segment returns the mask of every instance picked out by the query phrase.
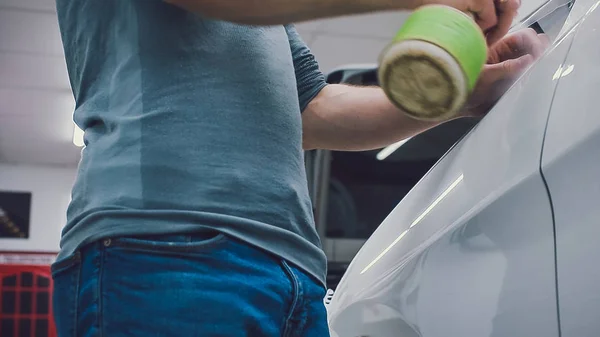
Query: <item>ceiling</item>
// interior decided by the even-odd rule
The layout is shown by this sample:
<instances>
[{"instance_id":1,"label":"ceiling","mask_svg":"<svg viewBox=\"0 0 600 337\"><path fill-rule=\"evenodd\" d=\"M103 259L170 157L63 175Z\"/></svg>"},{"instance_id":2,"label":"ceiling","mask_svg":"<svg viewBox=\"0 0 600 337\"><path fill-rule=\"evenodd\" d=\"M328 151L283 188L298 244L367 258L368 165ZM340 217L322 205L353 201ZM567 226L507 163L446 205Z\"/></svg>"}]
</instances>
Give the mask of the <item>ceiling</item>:
<instances>
[{"instance_id":1,"label":"ceiling","mask_svg":"<svg viewBox=\"0 0 600 337\"><path fill-rule=\"evenodd\" d=\"M73 101L66 72L61 43L56 20L53 0L0 0L0 162L18 164L38 164L58 166L72 166L77 164L80 150L72 144L73 127L72 120Z\"/></svg>"},{"instance_id":2,"label":"ceiling","mask_svg":"<svg viewBox=\"0 0 600 337\"><path fill-rule=\"evenodd\" d=\"M53 0L0 0L0 163L31 165L75 167L78 162L81 149L72 144L73 132L72 114L74 106L66 70ZM297 28L317 58L324 73L348 63L375 63L379 52L390 40L407 16L407 12L393 12L330 19L298 24Z\"/></svg>"}]
</instances>

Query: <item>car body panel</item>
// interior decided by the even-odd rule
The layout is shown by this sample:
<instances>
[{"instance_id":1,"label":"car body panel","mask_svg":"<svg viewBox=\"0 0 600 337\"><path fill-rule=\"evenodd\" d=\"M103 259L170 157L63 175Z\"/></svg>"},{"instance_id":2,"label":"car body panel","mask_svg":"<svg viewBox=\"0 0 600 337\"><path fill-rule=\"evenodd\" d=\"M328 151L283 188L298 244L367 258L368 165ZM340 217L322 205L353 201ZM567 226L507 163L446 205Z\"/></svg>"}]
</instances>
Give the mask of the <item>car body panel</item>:
<instances>
[{"instance_id":1,"label":"car body panel","mask_svg":"<svg viewBox=\"0 0 600 337\"><path fill-rule=\"evenodd\" d=\"M504 96L483 120L445 155L396 207L365 244L351 263L327 307L332 336L345 337L367 336L371 337L404 336L442 337L449 336L473 337L536 336L554 337L559 335L556 294L553 221L551 205L540 170L541 154L547 120L558 81L552 79L565 59L577 28L575 24Z\"/></svg>"},{"instance_id":2,"label":"car body panel","mask_svg":"<svg viewBox=\"0 0 600 337\"><path fill-rule=\"evenodd\" d=\"M590 337L599 335L600 327L600 270L598 266L600 227L600 169L599 165L600 151L600 110L598 103L600 91L600 11L597 1L592 7L578 9L587 15L579 24L576 38L571 47L571 51L555 77L559 82L549 119L543 152L542 169L551 195L555 218L559 305L562 331L564 336Z\"/></svg>"}]
</instances>

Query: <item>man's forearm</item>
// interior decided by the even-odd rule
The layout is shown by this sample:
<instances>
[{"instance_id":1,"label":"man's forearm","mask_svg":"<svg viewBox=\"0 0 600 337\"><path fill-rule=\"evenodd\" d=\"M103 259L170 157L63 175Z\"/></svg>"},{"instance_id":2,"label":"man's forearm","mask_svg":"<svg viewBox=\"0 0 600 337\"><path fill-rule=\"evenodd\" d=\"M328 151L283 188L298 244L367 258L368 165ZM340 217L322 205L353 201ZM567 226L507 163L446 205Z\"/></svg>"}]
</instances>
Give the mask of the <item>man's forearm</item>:
<instances>
[{"instance_id":1,"label":"man's forearm","mask_svg":"<svg viewBox=\"0 0 600 337\"><path fill-rule=\"evenodd\" d=\"M164 1L196 13L212 18L246 24L261 25L270 25L285 24L322 18L387 10L414 8L418 0L164 0Z\"/></svg>"},{"instance_id":2,"label":"man's forearm","mask_svg":"<svg viewBox=\"0 0 600 337\"><path fill-rule=\"evenodd\" d=\"M407 116L390 103L382 89L375 87L355 87L343 85L327 85L310 103L303 113L303 146L305 150L316 149L326 149L348 151L358 151L375 149L387 146L398 141L411 137L436 125L436 123L418 121Z\"/></svg>"}]
</instances>

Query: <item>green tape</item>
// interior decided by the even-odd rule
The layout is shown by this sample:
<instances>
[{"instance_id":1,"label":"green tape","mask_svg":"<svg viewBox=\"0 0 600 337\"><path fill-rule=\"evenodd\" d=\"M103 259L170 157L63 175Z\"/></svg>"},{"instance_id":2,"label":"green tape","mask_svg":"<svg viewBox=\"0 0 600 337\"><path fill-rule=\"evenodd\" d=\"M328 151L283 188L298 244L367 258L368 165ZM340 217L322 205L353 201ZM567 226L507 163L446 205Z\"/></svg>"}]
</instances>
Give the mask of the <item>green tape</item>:
<instances>
[{"instance_id":1,"label":"green tape","mask_svg":"<svg viewBox=\"0 0 600 337\"><path fill-rule=\"evenodd\" d=\"M466 76L469 91L473 90L487 57L487 46L485 38L481 30L470 16L451 7L440 5L428 5L415 10L407 19L395 37L394 42L405 40L423 40L437 45L448 52L456 59Z\"/></svg>"}]
</instances>

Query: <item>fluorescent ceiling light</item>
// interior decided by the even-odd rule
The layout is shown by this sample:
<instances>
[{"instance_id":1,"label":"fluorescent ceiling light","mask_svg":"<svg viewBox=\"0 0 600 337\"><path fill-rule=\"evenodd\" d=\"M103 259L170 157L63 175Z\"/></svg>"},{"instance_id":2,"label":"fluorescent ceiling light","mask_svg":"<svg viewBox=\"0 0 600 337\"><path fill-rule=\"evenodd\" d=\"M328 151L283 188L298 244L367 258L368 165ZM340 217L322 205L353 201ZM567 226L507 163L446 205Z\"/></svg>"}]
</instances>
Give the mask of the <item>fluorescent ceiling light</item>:
<instances>
[{"instance_id":1,"label":"fluorescent ceiling light","mask_svg":"<svg viewBox=\"0 0 600 337\"><path fill-rule=\"evenodd\" d=\"M399 148L411 139L412 138L408 138L390 145L383 149L377 154L376 158L381 161L385 160L385 159L393 153Z\"/></svg>"},{"instance_id":2,"label":"fluorescent ceiling light","mask_svg":"<svg viewBox=\"0 0 600 337\"><path fill-rule=\"evenodd\" d=\"M73 140L73 144L77 146L78 147L82 147L85 145L84 142L84 133L78 126L74 124Z\"/></svg>"}]
</instances>

